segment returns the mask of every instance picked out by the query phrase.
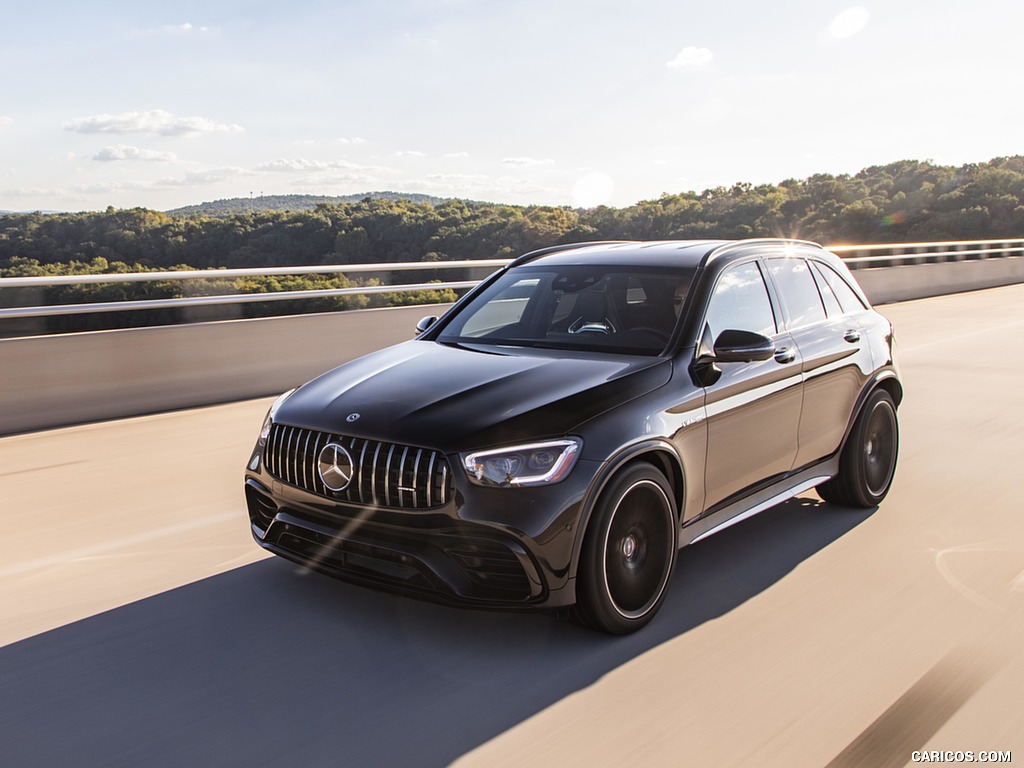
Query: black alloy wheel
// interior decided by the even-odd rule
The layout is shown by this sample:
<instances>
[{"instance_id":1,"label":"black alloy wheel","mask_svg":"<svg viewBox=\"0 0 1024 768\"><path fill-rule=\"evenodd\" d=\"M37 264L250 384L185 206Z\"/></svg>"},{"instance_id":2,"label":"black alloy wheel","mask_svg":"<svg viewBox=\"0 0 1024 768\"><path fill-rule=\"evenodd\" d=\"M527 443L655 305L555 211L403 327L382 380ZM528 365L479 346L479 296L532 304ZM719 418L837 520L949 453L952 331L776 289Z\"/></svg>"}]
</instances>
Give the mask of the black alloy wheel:
<instances>
[{"instance_id":1,"label":"black alloy wheel","mask_svg":"<svg viewBox=\"0 0 1024 768\"><path fill-rule=\"evenodd\" d=\"M651 620L663 603L674 570L677 548L677 513L670 486L662 474L651 465L640 463L628 467L613 479L601 496L585 536L579 569L576 614L581 621L592 628L615 634L625 634L638 630Z\"/></svg>"},{"instance_id":2,"label":"black alloy wheel","mask_svg":"<svg viewBox=\"0 0 1024 768\"><path fill-rule=\"evenodd\" d=\"M869 397L854 426L840 459L840 470L838 476L817 487L819 495L826 501L840 505L867 508L877 506L889 492L895 472L898 454L899 430L895 403L889 393L877 388Z\"/></svg>"}]
</instances>

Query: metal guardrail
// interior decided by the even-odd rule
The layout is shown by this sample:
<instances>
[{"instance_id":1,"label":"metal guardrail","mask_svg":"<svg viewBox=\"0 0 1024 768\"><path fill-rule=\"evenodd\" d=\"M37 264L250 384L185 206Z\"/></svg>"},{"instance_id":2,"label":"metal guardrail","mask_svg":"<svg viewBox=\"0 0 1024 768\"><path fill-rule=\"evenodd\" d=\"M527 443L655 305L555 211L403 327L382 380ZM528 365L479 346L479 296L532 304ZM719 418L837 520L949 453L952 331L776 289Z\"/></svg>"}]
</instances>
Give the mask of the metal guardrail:
<instances>
[{"instance_id":1,"label":"metal guardrail","mask_svg":"<svg viewBox=\"0 0 1024 768\"><path fill-rule=\"evenodd\" d=\"M912 265L928 263L940 263L991 258L1003 258L1024 255L1024 239L1004 240L947 241L891 244L845 245L828 246L828 250L840 256L851 269Z\"/></svg>"},{"instance_id":2,"label":"metal guardrail","mask_svg":"<svg viewBox=\"0 0 1024 768\"><path fill-rule=\"evenodd\" d=\"M496 268L509 263L509 259L484 259L480 260L433 262L406 262L347 265L332 265L235 269L188 270L130 273L0 278L0 288L19 288L63 285L200 280L228 280L241 277L346 274L463 269ZM416 291L472 288L479 280L354 286L348 288L210 295L146 300L133 300L22 307L0 308L0 319L45 317L61 315L235 304Z\"/></svg>"},{"instance_id":3,"label":"metal guardrail","mask_svg":"<svg viewBox=\"0 0 1024 768\"><path fill-rule=\"evenodd\" d=\"M108 274L19 277L0 278L0 288L20 288L62 285L199 280L224 280L245 277L374 273L460 269L497 268L509 263L508 259L433 262L412 262L233 269L189 270ZM174 298L0 308L0 319L26 318L76 314L281 301L354 295L469 288L477 284L478 280L355 286L348 288L191 296ZM1024 239L1012 239L831 246L827 249L840 256L851 269L863 269L994 258L1020 257L1024 252Z\"/></svg>"}]
</instances>

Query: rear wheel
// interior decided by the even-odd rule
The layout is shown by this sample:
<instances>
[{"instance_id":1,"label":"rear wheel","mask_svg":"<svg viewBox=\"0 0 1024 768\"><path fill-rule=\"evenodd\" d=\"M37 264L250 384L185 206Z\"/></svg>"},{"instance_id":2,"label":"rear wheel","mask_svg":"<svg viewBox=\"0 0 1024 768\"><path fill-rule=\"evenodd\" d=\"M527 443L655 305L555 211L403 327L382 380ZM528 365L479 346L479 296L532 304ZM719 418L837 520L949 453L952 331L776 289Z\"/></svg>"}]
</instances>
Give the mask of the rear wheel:
<instances>
[{"instance_id":1,"label":"rear wheel","mask_svg":"<svg viewBox=\"0 0 1024 768\"><path fill-rule=\"evenodd\" d=\"M670 487L663 474L648 464L634 464L615 477L601 496L585 536L578 573L576 615L585 624L595 629L615 634L625 634L638 630L650 621L663 603L674 570L677 547L677 515Z\"/></svg>"},{"instance_id":2,"label":"rear wheel","mask_svg":"<svg viewBox=\"0 0 1024 768\"><path fill-rule=\"evenodd\" d=\"M826 501L841 505L868 508L878 505L889 492L895 471L898 452L899 434L895 403L889 393L880 388L871 393L857 420L841 455L839 475L817 488L819 495Z\"/></svg>"}]
</instances>

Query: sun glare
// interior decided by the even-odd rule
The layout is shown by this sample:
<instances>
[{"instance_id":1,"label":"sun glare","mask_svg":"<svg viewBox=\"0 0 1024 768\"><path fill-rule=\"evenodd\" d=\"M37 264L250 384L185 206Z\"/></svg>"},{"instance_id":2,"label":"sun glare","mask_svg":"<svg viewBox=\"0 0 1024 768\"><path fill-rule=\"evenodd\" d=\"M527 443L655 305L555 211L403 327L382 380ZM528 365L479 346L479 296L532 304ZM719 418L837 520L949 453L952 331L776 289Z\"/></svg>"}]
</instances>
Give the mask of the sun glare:
<instances>
[{"instance_id":1,"label":"sun glare","mask_svg":"<svg viewBox=\"0 0 1024 768\"><path fill-rule=\"evenodd\" d=\"M870 14L866 8L860 6L856 6L847 9L836 16L829 26L829 32L835 39L849 39L864 30L870 19Z\"/></svg>"},{"instance_id":2,"label":"sun glare","mask_svg":"<svg viewBox=\"0 0 1024 768\"><path fill-rule=\"evenodd\" d=\"M592 172L581 177L575 184L572 191L573 206L580 208L590 208L609 203L614 190L614 183L610 176L604 173Z\"/></svg>"}]
</instances>

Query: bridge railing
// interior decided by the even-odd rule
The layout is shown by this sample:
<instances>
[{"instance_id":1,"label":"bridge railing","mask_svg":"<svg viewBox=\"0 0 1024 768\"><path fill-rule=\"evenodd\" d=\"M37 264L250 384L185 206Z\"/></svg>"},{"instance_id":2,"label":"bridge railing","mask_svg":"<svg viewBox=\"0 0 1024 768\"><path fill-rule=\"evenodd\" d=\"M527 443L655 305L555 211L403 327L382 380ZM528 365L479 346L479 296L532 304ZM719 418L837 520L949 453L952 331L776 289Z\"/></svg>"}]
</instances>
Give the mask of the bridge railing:
<instances>
[{"instance_id":1,"label":"bridge railing","mask_svg":"<svg viewBox=\"0 0 1024 768\"><path fill-rule=\"evenodd\" d=\"M889 244L847 245L828 246L828 250L840 256L851 269L862 269L980 260L995 258L1018 257L1024 254L1024 239L950 241Z\"/></svg>"},{"instance_id":2,"label":"bridge railing","mask_svg":"<svg viewBox=\"0 0 1024 768\"><path fill-rule=\"evenodd\" d=\"M381 263L350 265L328 265L231 269L187 270L100 274L12 277L0 278L0 289L42 288L51 286L175 281L228 280L246 277L325 275L385 274L404 271L493 270L510 262L506 258L461 261ZM362 285L340 288L182 296L171 298L22 306L0 306L0 320L82 314L268 302L431 290L462 290L477 285L479 279L466 280ZM854 270L1015 257L1024 255L1024 239L958 241L830 246L829 250L837 254Z\"/></svg>"},{"instance_id":3,"label":"bridge railing","mask_svg":"<svg viewBox=\"0 0 1024 768\"><path fill-rule=\"evenodd\" d=\"M341 275L414 271L421 272L460 269L485 269L489 272L508 263L508 259L484 259L480 260L437 262L409 262L230 269L184 270L105 274L16 277L0 278L0 288L36 288L65 285L211 280L222 281L245 277L297 276L306 275ZM0 308L0 319L24 318L76 314L267 302L387 293L470 288L480 281L470 280L364 285L341 288L187 296L171 298L13 307Z\"/></svg>"}]
</instances>

